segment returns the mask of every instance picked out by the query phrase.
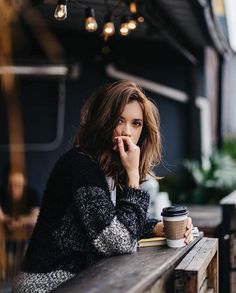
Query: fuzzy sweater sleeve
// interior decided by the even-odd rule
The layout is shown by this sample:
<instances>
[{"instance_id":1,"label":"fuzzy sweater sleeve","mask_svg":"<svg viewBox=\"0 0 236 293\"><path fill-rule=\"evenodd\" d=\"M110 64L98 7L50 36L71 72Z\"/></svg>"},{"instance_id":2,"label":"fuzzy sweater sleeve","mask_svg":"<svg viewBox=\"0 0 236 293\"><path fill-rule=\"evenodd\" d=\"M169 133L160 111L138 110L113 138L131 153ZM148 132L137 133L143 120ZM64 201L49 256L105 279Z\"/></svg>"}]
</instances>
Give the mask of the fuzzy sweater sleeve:
<instances>
[{"instance_id":1,"label":"fuzzy sweater sleeve","mask_svg":"<svg viewBox=\"0 0 236 293\"><path fill-rule=\"evenodd\" d=\"M88 186L86 187L79 187L74 196L74 203L77 210L82 221L83 226L94 246L99 252L105 255L131 253L136 251L137 244L137 240L141 235L146 218L149 198L145 191L128 188L124 197L120 201L119 205L116 209L109 196L105 190L97 186Z\"/></svg>"},{"instance_id":2,"label":"fuzzy sweater sleeve","mask_svg":"<svg viewBox=\"0 0 236 293\"><path fill-rule=\"evenodd\" d=\"M83 227L91 241L92 244L98 251L104 255L120 254L129 253L136 251L137 241L141 236L146 219L147 212L149 201L149 197L148 193L140 189L126 188L123 191L122 196L118 201L116 208L111 200L110 195L105 178L96 164L92 163L88 160L86 163L86 168L83 168L80 161L80 170L84 170L80 174L80 184L73 184L73 205Z\"/></svg>"}]
</instances>

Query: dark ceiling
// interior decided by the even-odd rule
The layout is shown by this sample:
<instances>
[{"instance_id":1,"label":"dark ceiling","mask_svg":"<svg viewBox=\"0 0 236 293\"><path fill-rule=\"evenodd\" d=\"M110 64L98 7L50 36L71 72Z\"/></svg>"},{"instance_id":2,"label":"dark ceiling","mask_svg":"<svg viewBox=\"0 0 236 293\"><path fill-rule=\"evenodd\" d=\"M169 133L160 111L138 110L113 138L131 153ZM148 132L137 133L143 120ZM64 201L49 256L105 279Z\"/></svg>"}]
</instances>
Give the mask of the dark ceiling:
<instances>
[{"instance_id":1,"label":"dark ceiling","mask_svg":"<svg viewBox=\"0 0 236 293\"><path fill-rule=\"evenodd\" d=\"M130 39L141 40L147 40L155 42L167 43L179 51L190 60L194 62L194 56L196 51L208 46L215 47L219 54L223 54L231 50L227 40L218 26L213 13L210 0L143 0L136 0L139 11L145 18L145 22L138 25L138 28L127 37ZM104 16L110 11L114 11L116 29L119 25L121 15L129 14L129 1L101 0L93 1L87 0L68 0L68 15L66 21L57 21L53 15L58 0L30 0L33 7L24 10L21 16L21 24L24 30L37 42L42 35L46 35L51 31L55 33L60 39L66 39L69 47L73 47L73 45L80 38L97 39L101 38L102 27L104 20ZM89 33L84 30L85 11L85 7L94 7L98 24L98 31L94 33ZM15 44L22 48L24 48L24 41L19 46L19 37L22 31L17 24L15 27L15 33L16 39ZM123 38L116 33L115 40ZM27 43L26 38L20 38L23 40ZM117 7L118 1L121 4Z\"/></svg>"}]
</instances>

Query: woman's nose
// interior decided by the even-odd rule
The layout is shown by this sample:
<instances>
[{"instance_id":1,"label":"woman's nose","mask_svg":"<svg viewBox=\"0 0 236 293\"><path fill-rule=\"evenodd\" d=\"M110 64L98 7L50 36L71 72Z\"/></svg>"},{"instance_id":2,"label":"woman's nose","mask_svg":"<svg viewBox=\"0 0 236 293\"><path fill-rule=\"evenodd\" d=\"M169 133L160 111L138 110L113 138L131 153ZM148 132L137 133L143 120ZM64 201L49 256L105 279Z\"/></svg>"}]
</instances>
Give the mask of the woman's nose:
<instances>
[{"instance_id":1,"label":"woman's nose","mask_svg":"<svg viewBox=\"0 0 236 293\"><path fill-rule=\"evenodd\" d=\"M121 134L122 136L126 136L131 137L131 132L128 126L126 126L122 129Z\"/></svg>"}]
</instances>

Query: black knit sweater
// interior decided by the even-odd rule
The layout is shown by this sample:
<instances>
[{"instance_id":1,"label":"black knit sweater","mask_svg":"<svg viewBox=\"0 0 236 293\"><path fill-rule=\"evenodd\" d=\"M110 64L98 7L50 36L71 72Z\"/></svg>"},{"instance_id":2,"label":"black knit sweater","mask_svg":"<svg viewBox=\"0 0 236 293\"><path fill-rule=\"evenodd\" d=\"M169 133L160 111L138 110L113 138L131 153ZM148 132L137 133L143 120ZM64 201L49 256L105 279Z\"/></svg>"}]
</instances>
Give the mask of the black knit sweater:
<instances>
[{"instance_id":1,"label":"black knit sweater","mask_svg":"<svg viewBox=\"0 0 236 293\"><path fill-rule=\"evenodd\" d=\"M87 156L79 152L79 149L73 148L59 159L50 175L44 195L39 217L32 236L22 267L22 271L34 273L44 273L56 270L65 270L73 273L77 273L101 258L108 255L131 253L135 251L137 246L137 241L141 235L149 235L157 220L146 220L147 209L149 202L149 195L144 191L139 189L127 188L117 193L116 208L112 202L108 186L105 177L102 173L97 163L93 161Z\"/></svg>"}]
</instances>

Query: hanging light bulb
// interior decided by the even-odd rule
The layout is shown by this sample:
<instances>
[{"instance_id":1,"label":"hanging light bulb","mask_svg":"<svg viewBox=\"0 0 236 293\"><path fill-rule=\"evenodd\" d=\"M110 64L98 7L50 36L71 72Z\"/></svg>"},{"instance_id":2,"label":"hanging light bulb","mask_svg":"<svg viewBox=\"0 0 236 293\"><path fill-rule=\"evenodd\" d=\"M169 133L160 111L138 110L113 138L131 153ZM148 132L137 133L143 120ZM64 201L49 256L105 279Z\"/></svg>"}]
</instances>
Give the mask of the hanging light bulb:
<instances>
[{"instance_id":1,"label":"hanging light bulb","mask_svg":"<svg viewBox=\"0 0 236 293\"><path fill-rule=\"evenodd\" d=\"M107 40L110 36L114 35L115 31L115 27L113 22L112 19L111 15L106 15L105 18L105 22L103 27L103 31L104 39Z\"/></svg>"},{"instance_id":2,"label":"hanging light bulb","mask_svg":"<svg viewBox=\"0 0 236 293\"><path fill-rule=\"evenodd\" d=\"M131 17L128 22L128 27L131 31L132 30L136 29L137 25L137 21L132 17Z\"/></svg>"},{"instance_id":3,"label":"hanging light bulb","mask_svg":"<svg viewBox=\"0 0 236 293\"><path fill-rule=\"evenodd\" d=\"M132 1L130 4L130 12L133 14L137 13L137 6L136 2Z\"/></svg>"},{"instance_id":4,"label":"hanging light bulb","mask_svg":"<svg viewBox=\"0 0 236 293\"><path fill-rule=\"evenodd\" d=\"M128 17L124 16L121 18L120 33L122 36L127 36L129 33L129 29L128 25L127 18Z\"/></svg>"},{"instance_id":5,"label":"hanging light bulb","mask_svg":"<svg viewBox=\"0 0 236 293\"><path fill-rule=\"evenodd\" d=\"M65 20L67 17L67 0L58 0L57 3L56 9L54 13L54 17L58 20Z\"/></svg>"},{"instance_id":6,"label":"hanging light bulb","mask_svg":"<svg viewBox=\"0 0 236 293\"><path fill-rule=\"evenodd\" d=\"M95 18L95 13L93 8L89 7L87 7L85 11L86 20L85 21L85 29L89 32L93 32L97 30L98 25Z\"/></svg>"},{"instance_id":7,"label":"hanging light bulb","mask_svg":"<svg viewBox=\"0 0 236 293\"><path fill-rule=\"evenodd\" d=\"M133 19L139 22L139 23L143 23L145 19L144 18L144 17L137 13L133 14Z\"/></svg>"},{"instance_id":8,"label":"hanging light bulb","mask_svg":"<svg viewBox=\"0 0 236 293\"><path fill-rule=\"evenodd\" d=\"M143 16L139 15L138 17L138 21L139 23L143 23L145 20Z\"/></svg>"}]
</instances>

